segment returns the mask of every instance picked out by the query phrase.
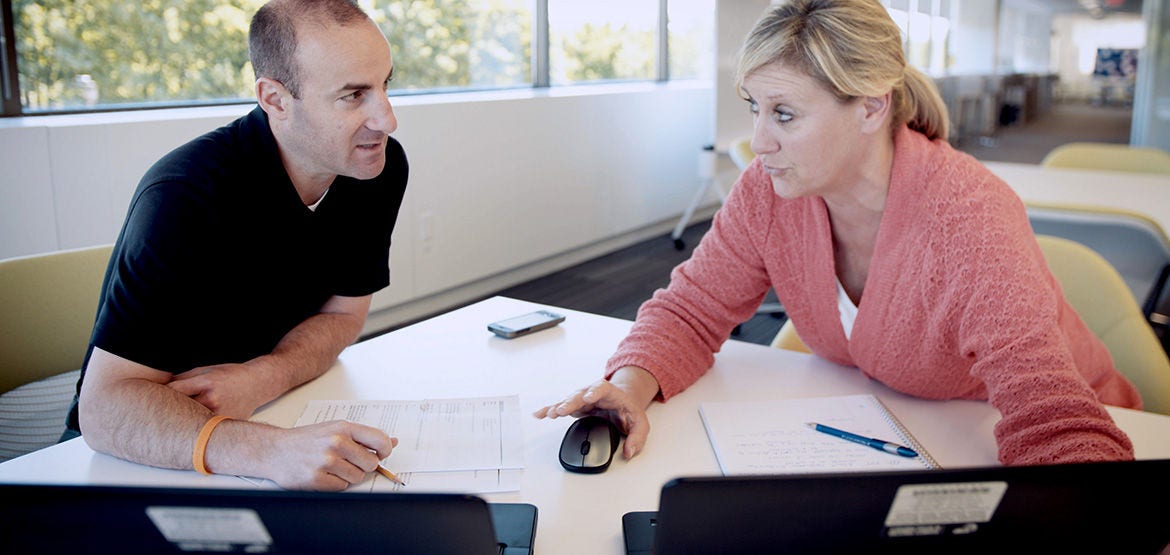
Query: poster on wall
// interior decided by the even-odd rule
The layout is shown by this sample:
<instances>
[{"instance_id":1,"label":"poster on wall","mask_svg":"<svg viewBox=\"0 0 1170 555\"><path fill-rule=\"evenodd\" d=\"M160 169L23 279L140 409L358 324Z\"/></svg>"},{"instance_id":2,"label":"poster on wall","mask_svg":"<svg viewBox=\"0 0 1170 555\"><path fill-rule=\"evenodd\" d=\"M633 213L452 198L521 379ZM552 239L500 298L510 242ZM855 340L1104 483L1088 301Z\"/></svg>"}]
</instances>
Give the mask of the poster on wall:
<instances>
[{"instance_id":1,"label":"poster on wall","mask_svg":"<svg viewBox=\"0 0 1170 555\"><path fill-rule=\"evenodd\" d=\"M1094 77L1100 77L1129 80L1136 79L1138 49L1130 49L1098 48L1093 74Z\"/></svg>"}]
</instances>

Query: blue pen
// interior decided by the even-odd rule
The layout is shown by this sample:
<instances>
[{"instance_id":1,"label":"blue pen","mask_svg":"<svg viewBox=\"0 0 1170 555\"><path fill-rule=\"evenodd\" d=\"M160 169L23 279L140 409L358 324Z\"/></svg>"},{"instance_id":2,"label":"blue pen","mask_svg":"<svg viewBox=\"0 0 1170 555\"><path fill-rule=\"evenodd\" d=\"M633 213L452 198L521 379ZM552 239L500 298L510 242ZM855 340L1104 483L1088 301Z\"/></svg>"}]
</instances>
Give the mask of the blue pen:
<instances>
[{"instance_id":1,"label":"blue pen","mask_svg":"<svg viewBox=\"0 0 1170 555\"><path fill-rule=\"evenodd\" d=\"M919 453L909 448L896 444L877 439L869 438L817 423L809 423L805 424L816 431L851 441L893 454L908 457L917 457Z\"/></svg>"}]
</instances>

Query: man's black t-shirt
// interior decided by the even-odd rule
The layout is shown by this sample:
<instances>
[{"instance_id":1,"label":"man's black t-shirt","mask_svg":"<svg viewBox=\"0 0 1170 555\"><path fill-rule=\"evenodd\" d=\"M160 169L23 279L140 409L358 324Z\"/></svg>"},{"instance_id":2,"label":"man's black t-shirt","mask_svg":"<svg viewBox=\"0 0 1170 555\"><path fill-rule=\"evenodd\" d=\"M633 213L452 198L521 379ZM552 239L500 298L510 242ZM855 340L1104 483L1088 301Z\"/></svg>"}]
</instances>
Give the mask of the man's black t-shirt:
<instances>
[{"instance_id":1,"label":"man's black t-shirt","mask_svg":"<svg viewBox=\"0 0 1170 555\"><path fill-rule=\"evenodd\" d=\"M320 309L330 296L365 296L389 284L388 256L392 233L406 187L408 167L401 145L391 137L386 148L387 162L382 174L368 181L338 176L314 212L304 205L284 169L265 114L258 106L250 114L181 146L161 159L145 174L135 193L105 277L91 345L151 368L176 373L207 365L243 362L272 351L281 338ZM76 400L68 418L67 428L78 431Z\"/></svg>"}]
</instances>

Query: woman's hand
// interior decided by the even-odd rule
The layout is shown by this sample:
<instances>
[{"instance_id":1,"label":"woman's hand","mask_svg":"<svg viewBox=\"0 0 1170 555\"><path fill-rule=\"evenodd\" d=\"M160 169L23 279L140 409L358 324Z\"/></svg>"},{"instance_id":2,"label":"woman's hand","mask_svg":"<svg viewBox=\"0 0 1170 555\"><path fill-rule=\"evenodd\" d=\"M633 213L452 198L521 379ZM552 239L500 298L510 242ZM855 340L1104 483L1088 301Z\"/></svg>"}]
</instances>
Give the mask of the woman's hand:
<instances>
[{"instance_id":1,"label":"woman's hand","mask_svg":"<svg viewBox=\"0 0 1170 555\"><path fill-rule=\"evenodd\" d=\"M575 392L559 402L539 409L533 415L538 418L557 418L563 416L580 417L599 412L607 412L615 417L627 436L623 448L623 457L629 459L637 455L645 444L649 433L649 423L645 409L658 394L659 386L653 375L641 368L629 366L620 369L608 380L600 380Z\"/></svg>"}]
</instances>

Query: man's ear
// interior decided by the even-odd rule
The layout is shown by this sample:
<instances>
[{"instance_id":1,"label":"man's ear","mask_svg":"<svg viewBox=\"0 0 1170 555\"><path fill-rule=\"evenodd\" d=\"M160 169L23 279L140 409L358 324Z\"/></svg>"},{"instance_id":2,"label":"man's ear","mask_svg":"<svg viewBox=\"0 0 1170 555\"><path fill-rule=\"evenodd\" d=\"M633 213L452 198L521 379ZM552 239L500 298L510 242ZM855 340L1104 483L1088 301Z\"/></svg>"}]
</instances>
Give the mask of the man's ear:
<instances>
[{"instance_id":1,"label":"man's ear","mask_svg":"<svg viewBox=\"0 0 1170 555\"><path fill-rule=\"evenodd\" d=\"M881 96L871 97L864 97L862 100L862 106L864 110L863 119L863 130L870 132L879 129L887 129L888 123L892 108L892 92L887 92Z\"/></svg>"},{"instance_id":2,"label":"man's ear","mask_svg":"<svg viewBox=\"0 0 1170 555\"><path fill-rule=\"evenodd\" d=\"M287 116L292 95L282 83L274 79L262 77L256 80L256 95L260 106L270 118L283 119Z\"/></svg>"}]
</instances>

